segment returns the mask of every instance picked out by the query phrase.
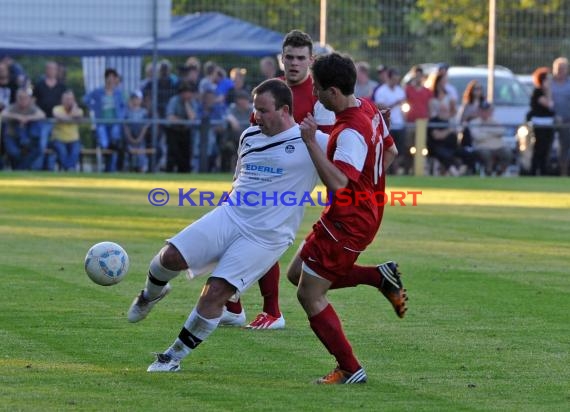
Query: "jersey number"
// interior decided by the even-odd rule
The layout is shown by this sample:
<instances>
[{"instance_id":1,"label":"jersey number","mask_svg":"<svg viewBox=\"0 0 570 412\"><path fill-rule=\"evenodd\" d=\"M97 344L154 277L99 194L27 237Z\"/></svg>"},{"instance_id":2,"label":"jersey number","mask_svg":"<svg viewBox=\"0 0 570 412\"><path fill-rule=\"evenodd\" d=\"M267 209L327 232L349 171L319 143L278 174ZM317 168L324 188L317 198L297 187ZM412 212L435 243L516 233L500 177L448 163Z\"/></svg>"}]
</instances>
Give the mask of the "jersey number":
<instances>
[{"instance_id":1,"label":"jersey number","mask_svg":"<svg viewBox=\"0 0 570 412\"><path fill-rule=\"evenodd\" d=\"M374 176L374 185L376 186L380 177L381 177L383 170L382 163L383 159L382 152L382 137L378 135L378 130L380 122L380 115L378 114L373 117L372 122L372 128L373 134L372 141L375 142L377 138L379 140L375 146Z\"/></svg>"}]
</instances>

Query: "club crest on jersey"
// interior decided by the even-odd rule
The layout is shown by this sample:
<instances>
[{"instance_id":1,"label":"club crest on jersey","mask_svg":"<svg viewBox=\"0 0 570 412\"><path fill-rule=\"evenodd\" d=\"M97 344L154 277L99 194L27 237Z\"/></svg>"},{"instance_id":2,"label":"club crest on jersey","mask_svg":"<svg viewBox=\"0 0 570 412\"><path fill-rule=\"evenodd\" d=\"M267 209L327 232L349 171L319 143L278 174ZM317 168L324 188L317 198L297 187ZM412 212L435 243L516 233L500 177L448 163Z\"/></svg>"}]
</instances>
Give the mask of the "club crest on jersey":
<instances>
[{"instance_id":1,"label":"club crest on jersey","mask_svg":"<svg viewBox=\"0 0 570 412\"><path fill-rule=\"evenodd\" d=\"M295 150L295 149L294 145L290 144L289 144L285 146L285 152L289 154L294 152Z\"/></svg>"}]
</instances>

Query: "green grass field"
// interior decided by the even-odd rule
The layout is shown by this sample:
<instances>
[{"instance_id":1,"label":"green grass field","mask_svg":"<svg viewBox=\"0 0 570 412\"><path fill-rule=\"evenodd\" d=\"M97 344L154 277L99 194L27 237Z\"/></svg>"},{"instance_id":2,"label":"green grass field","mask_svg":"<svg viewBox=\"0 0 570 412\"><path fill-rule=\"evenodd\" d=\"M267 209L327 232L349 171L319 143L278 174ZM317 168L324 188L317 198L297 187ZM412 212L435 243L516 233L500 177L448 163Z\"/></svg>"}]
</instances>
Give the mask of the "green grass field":
<instances>
[{"instance_id":1,"label":"green grass field","mask_svg":"<svg viewBox=\"0 0 570 412\"><path fill-rule=\"evenodd\" d=\"M221 191L229 188L230 176L100 175L30 174L0 173L0 343L0 411L49 411L74 410L111 411L350 411L561 411L570 409L570 183L569 179L389 178L389 190L423 190L416 207L387 207L381 233L359 261L368 265L392 258L399 261L410 296L408 316L400 321L380 293L368 287L334 291L329 294L370 380L366 385L331 387L312 385L312 380L332 370L335 362L313 335L291 285L281 277L281 305L288 324L286 330L257 332L221 327L185 361L180 374L146 374L153 351L162 351L172 342L197 299L204 280L187 281L182 275L173 281L174 290L140 325L126 322L126 310L144 282L148 262L167 238L208 210L200 207L152 207L146 198L150 189L161 186L175 195L178 187ZM123 282L110 288L94 285L83 272L83 259L90 245L105 239L123 244L131 259L131 270ZM261 310L261 297L254 287L243 298L249 320ZM297 242L305 236L321 208L308 208ZM283 273L295 249L295 244L280 261Z\"/></svg>"}]
</instances>

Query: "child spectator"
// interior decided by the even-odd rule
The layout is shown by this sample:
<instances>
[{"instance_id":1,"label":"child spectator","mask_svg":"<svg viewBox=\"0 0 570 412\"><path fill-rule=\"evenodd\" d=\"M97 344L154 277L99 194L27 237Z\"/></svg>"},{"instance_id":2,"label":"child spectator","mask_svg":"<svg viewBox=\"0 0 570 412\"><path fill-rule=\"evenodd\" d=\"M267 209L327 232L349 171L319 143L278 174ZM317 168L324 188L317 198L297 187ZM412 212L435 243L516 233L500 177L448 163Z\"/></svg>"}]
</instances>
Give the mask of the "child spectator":
<instances>
[{"instance_id":1,"label":"child spectator","mask_svg":"<svg viewBox=\"0 0 570 412\"><path fill-rule=\"evenodd\" d=\"M148 111L142 105L143 99L143 95L140 90L136 90L131 93L129 100L125 118L129 121L124 124L124 131L126 140L127 152L130 156L131 168L134 168L137 172L144 173L148 167L148 159L144 149L146 149L145 138L149 128L149 123L145 122L148 117Z\"/></svg>"},{"instance_id":2,"label":"child spectator","mask_svg":"<svg viewBox=\"0 0 570 412\"><path fill-rule=\"evenodd\" d=\"M77 104L73 91L67 89L62 95L61 100L61 104L54 107L52 111L55 122L52 132L52 140L51 144L57 154L58 162L62 170L67 171L76 171L78 166L81 145L80 140L79 126L77 120L84 116L84 112Z\"/></svg>"}]
</instances>

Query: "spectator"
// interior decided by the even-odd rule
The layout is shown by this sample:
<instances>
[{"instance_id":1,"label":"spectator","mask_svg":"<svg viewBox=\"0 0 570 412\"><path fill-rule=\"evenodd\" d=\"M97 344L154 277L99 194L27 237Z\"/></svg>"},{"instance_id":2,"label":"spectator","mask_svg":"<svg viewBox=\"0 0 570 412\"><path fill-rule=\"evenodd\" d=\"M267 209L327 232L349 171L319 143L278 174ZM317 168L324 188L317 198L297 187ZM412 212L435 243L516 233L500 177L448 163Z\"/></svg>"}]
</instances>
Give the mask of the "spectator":
<instances>
[{"instance_id":1,"label":"spectator","mask_svg":"<svg viewBox=\"0 0 570 412\"><path fill-rule=\"evenodd\" d=\"M130 162L130 167L143 174L148 169L148 159L145 151L146 147L146 137L150 124L146 121L148 118L148 111L142 106L143 96L141 90L135 90L130 95L126 112L126 117L127 122L123 125L126 147Z\"/></svg>"},{"instance_id":2,"label":"spectator","mask_svg":"<svg viewBox=\"0 0 570 412\"><path fill-rule=\"evenodd\" d=\"M77 104L73 91L67 90L62 93L61 104L53 107L52 113L55 120L52 132L52 140L51 144L57 154L58 161L61 169L65 171L76 171L79 159L81 145L80 140L79 126L77 120L84 117L84 112Z\"/></svg>"},{"instance_id":3,"label":"spectator","mask_svg":"<svg viewBox=\"0 0 570 412\"><path fill-rule=\"evenodd\" d=\"M217 72L217 79L216 98L216 102L223 106L225 110L227 108L227 104L228 94L230 90L234 88L234 83L232 79L228 77L226 71L218 65Z\"/></svg>"},{"instance_id":4,"label":"spectator","mask_svg":"<svg viewBox=\"0 0 570 412\"><path fill-rule=\"evenodd\" d=\"M245 78L247 74L247 69L238 67L235 67L230 70L229 76L233 83L233 87L229 91L227 95L227 104L230 105L236 101L236 95L244 90L249 96L250 90L249 86L246 83Z\"/></svg>"},{"instance_id":5,"label":"spectator","mask_svg":"<svg viewBox=\"0 0 570 412\"><path fill-rule=\"evenodd\" d=\"M189 56L185 62L185 66L188 67L194 67L196 68L198 72L198 76L199 76L201 71L202 65L200 59L194 56Z\"/></svg>"},{"instance_id":6,"label":"spectator","mask_svg":"<svg viewBox=\"0 0 570 412\"><path fill-rule=\"evenodd\" d=\"M225 94L231 87L226 80L225 71L214 62L209 61L204 65L205 77L200 82L198 88L199 93L203 95L206 91L215 90L215 102L221 104L225 104Z\"/></svg>"},{"instance_id":7,"label":"spectator","mask_svg":"<svg viewBox=\"0 0 570 412\"><path fill-rule=\"evenodd\" d=\"M167 117L166 113L168 103L173 96L177 95L177 89L179 84L176 77L171 74L171 63L167 60L162 60L158 63L157 92L157 118L164 121ZM154 148L157 153L158 164L162 164L164 155L167 150L165 140L166 130L164 125L159 126L158 135L156 141L149 142L149 146ZM142 90L144 105L149 112L149 117L153 117L152 108L152 82L146 84ZM158 169L159 165L154 166Z\"/></svg>"},{"instance_id":8,"label":"spectator","mask_svg":"<svg viewBox=\"0 0 570 412\"><path fill-rule=\"evenodd\" d=\"M486 100L483 91L482 85L476 80L471 80L466 87L462 97L462 103L459 109L458 116L459 122L463 125L469 122L479 116L480 105Z\"/></svg>"},{"instance_id":9,"label":"spectator","mask_svg":"<svg viewBox=\"0 0 570 412\"><path fill-rule=\"evenodd\" d=\"M40 125L40 121L45 119L45 113L38 107L34 103L32 98L26 89L21 88L16 91L16 102L12 104L2 112L3 120L7 122L7 128L5 138L6 151L11 163L12 169L17 170L29 170L33 160L37 158L39 151Z\"/></svg>"},{"instance_id":10,"label":"spectator","mask_svg":"<svg viewBox=\"0 0 570 412\"><path fill-rule=\"evenodd\" d=\"M388 67L382 64L379 64L376 69L378 82L377 88L378 87L388 82Z\"/></svg>"},{"instance_id":11,"label":"spectator","mask_svg":"<svg viewBox=\"0 0 570 412\"><path fill-rule=\"evenodd\" d=\"M373 101L379 107L390 109L390 132L395 142L398 153L404 155L409 152L409 148L405 147L405 121L401 106L406 100L406 95L404 90L400 85L400 73L396 70L392 68L388 70L388 82L378 88L373 97ZM404 174L409 166L409 158L401 158L398 155L390 168L393 173Z\"/></svg>"},{"instance_id":12,"label":"spectator","mask_svg":"<svg viewBox=\"0 0 570 412\"><path fill-rule=\"evenodd\" d=\"M548 162L554 135L554 102L552 98L551 83L549 76L549 69L546 67L542 67L535 70L532 75L534 87L530 102L530 107L529 118L532 123L535 139L531 162L530 175L545 175L549 174L549 167Z\"/></svg>"},{"instance_id":13,"label":"spectator","mask_svg":"<svg viewBox=\"0 0 570 412\"><path fill-rule=\"evenodd\" d=\"M413 69L414 76L408 83L405 88L406 100L408 104L408 110L405 114L406 126L405 142L406 152L400 152L398 157L407 158L410 166L412 161L411 155L408 149L415 145L415 122L420 119L429 119L429 102L432 97L432 92L427 88L423 86L424 76L423 69L419 66L415 66Z\"/></svg>"},{"instance_id":14,"label":"spectator","mask_svg":"<svg viewBox=\"0 0 570 412\"><path fill-rule=\"evenodd\" d=\"M166 111L167 119L174 123L168 125L165 129L166 136L167 152L166 172L172 172L187 173L191 171L192 136L190 125L179 123L184 121L188 121L196 119L197 106L196 99L197 89L195 84L180 83L178 89L178 93L169 100Z\"/></svg>"},{"instance_id":15,"label":"spectator","mask_svg":"<svg viewBox=\"0 0 570 412\"><path fill-rule=\"evenodd\" d=\"M274 78L279 75L276 60L272 57L266 56L261 59L259 63L261 78L258 84L265 80Z\"/></svg>"},{"instance_id":16,"label":"spectator","mask_svg":"<svg viewBox=\"0 0 570 412\"><path fill-rule=\"evenodd\" d=\"M34 84L33 91L33 96L37 105L46 114L46 120L42 122L39 143L39 156L32 163L32 169L36 170L40 170L44 169L44 163L45 151L54 126L53 117L54 119L53 110L55 106L62 104L62 97L67 88L64 84L59 81L58 77L59 67L57 63L53 61L48 61L45 65L45 74Z\"/></svg>"},{"instance_id":17,"label":"spectator","mask_svg":"<svg viewBox=\"0 0 570 412\"><path fill-rule=\"evenodd\" d=\"M198 85L200 80L200 75L199 70L197 66L189 66L183 65L185 66L179 66L178 70L179 72L179 82L183 82L188 84L191 83Z\"/></svg>"},{"instance_id":18,"label":"spectator","mask_svg":"<svg viewBox=\"0 0 570 412\"><path fill-rule=\"evenodd\" d=\"M219 153L218 136L224 132L225 126L224 122L225 118L225 110L222 105L216 102L216 94L215 90L211 89L206 91L202 94L200 104L198 105L197 118L201 120L201 125L199 136L193 140L193 146L192 169L196 171L205 172L212 172L219 168L217 161ZM203 163L204 159L206 164Z\"/></svg>"},{"instance_id":19,"label":"spectator","mask_svg":"<svg viewBox=\"0 0 570 412\"><path fill-rule=\"evenodd\" d=\"M472 148L473 144L468 123L478 117L480 112L480 105L486 100L483 91L482 85L477 80L472 80L467 85L462 97L462 104L459 109L457 117L462 128L461 144L463 147Z\"/></svg>"},{"instance_id":20,"label":"spectator","mask_svg":"<svg viewBox=\"0 0 570 412\"><path fill-rule=\"evenodd\" d=\"M158 65L157 92L157 112L159 119L166 119L166 108L170 98L177 94L178 80L177 76L176 76L171 73L171 63L167 60L161 60ZM152 81L146 83L142 90L145 101L152 102Z\"/></svg>"},{"instance_id":21,"label":"spectator","mask_svg":"<svg viewBox=\"0 0 570 412\"><path fill-rule=\"evenodd\" d=\"M28 84L27 85L28 80L27 76L22 66L18 63L10 56L5 55L0 58L0 63L6 64L9 70L10 81L18 87L16 88L25 88Z\"/></svg>"},{"instance_id":22,"label":"spectator","mask_svg":"<svg viewBox=\"0 0 570 412\"><path fill-rule=\"evenodd\" d=\"M423 76L424 78L423 69L419 66L415 66L413 69L414 75L405 88L406 100L409 106L408 110L405 114L406 122L412 123L419 119L427 119L430 117L429 112L429 101L433 96L431 91L423 85Z\"/></svg>"},{"instance_id":23,"label":"spectator","mask_svg":"<svg viewBox=\"0 0 570 412\"><path fill-rule=\"evenodd\" d=\"M18 85L11 80L8 66L4 63L0 61L0 111L4 110L7 107L16 100L16 93L18 89Z\"/></svg>"},{"instance_id":24,"label":"spectator","mask_svg":"<svg viewBox=\"0 0 570 412\"><path fill-rule=\"evenodd\" d=\"M235 101L229 107L226 115L227 125L225 136L220 146L221 158L221 172L233 171L236 165L238 142L241 132L247 128L250 124L251 115L253 110L250 100L250 94L244 90L240 90L235 93Z\"/></svg>"},{"instance_id":25,"label":"spectator","mask_svg":"<svg viewBox=\"0 0 570 412\"><path fill-rule=\"evenodd\" d=\"M153 62L149 62L145 65L144 74L144 78L141 79L139 85L139 90L144 90L148 87L152 87L153 73ZM149 99L149 103L150 105L150 101Z\"/></svg>"},{"instance_id":26,"label":"spectator","mask_svg":"<svg viewBox=\"0 0 570 412\"><path fill-rule=\"evenodd\" d=\"M95 118L95 126L97 146L103 149L110 149L114 151L106 157L105 171L109 172L113 172L117 171L118 165L118 151L123 151L122 130L122 119L124 119L126 107L122 90L118 87L119 81L119 74L114 68L107 68L104 73L105 81L104 86L96 89L87 94L84 98L84 103L92 112Z\"/></svg>"},{"instance_id":27,"label":"spectator","mask_svg":"<svg viewBox=\"0 0 570 412\"><path fill-rule=\"evenodd\" d=\"M200 81L198 85L198 91L201 95L207 90L212 90L210 89L216 90L218 83L218 72L217 74L218 67L215 63L211 61L207 61L204 65L203 69L204 71L204 77Z\"/></svg>"},{"instance_id":28,"label":"spectator","mask_svg":"<svg viewBox=\"0 0 570 412\"><path fill-rule=\"evenodd\" d=\"M458 105L459 101L459 95L456 88L452 84L447 81L447 73L449 69L449 64L445 63L441 63L438 65L438 69L437 74L445 74L445 89L450 98L455 102L456 106Z\"/></svg>"},{"instance_id":29,"label":"spectator","mask_svg":"<svg viewBox=\"0 0 570 412\"><path fill-rule=\"evenodd\" d=\"M485 101L480 104L478 116L472 119L469 123L470 134L472 138L475 155L483 162L485 174L489 176L494 174L499 175L504 175L512 159L512 154L510 149L503 143L503 137L505 130L493 117L493 106L489 103Z\"/></svg>"},{"instance_id":30,"label":"spectator","mask_svg":"<svg viewBox=\"0 0 570 412\"><path fill-rule=\"evenodd\" d=\"M442 165L444 169L443 173L453 176L458 176L461 174L460 167L463 165L462 160L471 165L474 160L474 155L466 149L459 147L457 134L455 124L450 120L453 118L448 104L441 104L435 99L435 104L431 104L430 112L432 116L429 120L427 135L427 148L430 157L439 161Z\"/></svg>"},{"instance_id":31,"label":"spectator","mask_svg":"<svg viewBox=\"0 0 570 412\"><path fill-rule=\"evenodd\" d=\"M11 103L15 102L16 92L18 88L16 84L10 81L9 67L4 63L0 62L0 115ZM6 127L4 123L0 121L0 171L4 167L2 159L4 154L6 143L4 142L5 138Z\"/></svg>"},{"instance_id":32,"label":"spectator","mask_svg":"<svg viewBox=\"0 0 570 412\"><path fill-rule=\"evenodd\" d=\"M557 121L560 125L558 129L560 176L568 176L569 159L570 155L570 82L568 75L568 59L564 57L559 57L553 61L553 79L551 87L552 91L552 96L554 103L554 110Z\"/></svg>"},{"instance_id":33,"label":"spectator","mask_svg":"<svg viewBox=\"0 0 570 412\"><path fill-rule=\"evenodd\" d=\"M431 84L432 98L429 102L430 118L438 115L441 106L446 106L445 110L446 114L448 113L452 118L456 116L457 110L456 101L449 94L446 87L447 83L447 73L441 73L432 74L428 80L428 84Z\"/></svg>"},{"instance_id":34,"label":"spectator","mask_svg":"<svg viewBox=\"0 0 570 412\"><path fill-rule=\"evenodd\" d=\"M357 71L357 78L354 93L356 98L360 97L365 98L370 100L374 98L372 95L374 90L378 84L378 82L371 80L369 76L370 66L368 62L364 61L360 61L355 64Z\"/></svg>"}]
</instances>

